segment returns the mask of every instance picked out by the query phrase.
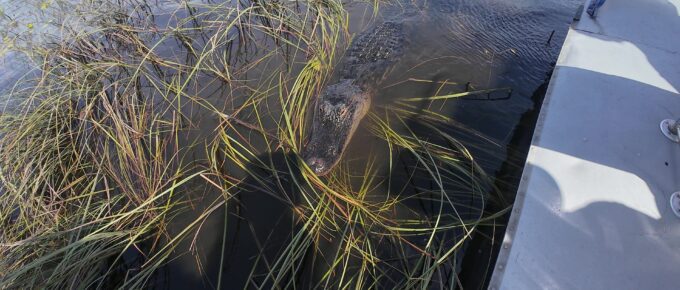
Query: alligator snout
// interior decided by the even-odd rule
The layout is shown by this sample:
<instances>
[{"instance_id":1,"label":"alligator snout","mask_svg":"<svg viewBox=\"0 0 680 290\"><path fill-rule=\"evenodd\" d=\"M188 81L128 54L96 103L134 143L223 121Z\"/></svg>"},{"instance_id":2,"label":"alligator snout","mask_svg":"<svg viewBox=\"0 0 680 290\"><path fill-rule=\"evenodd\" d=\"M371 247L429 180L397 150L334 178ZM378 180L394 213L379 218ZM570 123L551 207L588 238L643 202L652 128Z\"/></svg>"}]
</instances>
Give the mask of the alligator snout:
<instances>
[{"instance_id":1,"label":"alligator snout","mask_svg":"<svg viewBox=\"0 0 680 290\"><path fill-rule=\"evenodd\" d=\"M303 151L302 156L306 164L318 175L326 175L338 163L361 120L366 114L370 105L370 95L354 84L352 80L345 79L326 88L324 92L317 101L313 117L311 134Z\"/></svg>"}]
</instances>

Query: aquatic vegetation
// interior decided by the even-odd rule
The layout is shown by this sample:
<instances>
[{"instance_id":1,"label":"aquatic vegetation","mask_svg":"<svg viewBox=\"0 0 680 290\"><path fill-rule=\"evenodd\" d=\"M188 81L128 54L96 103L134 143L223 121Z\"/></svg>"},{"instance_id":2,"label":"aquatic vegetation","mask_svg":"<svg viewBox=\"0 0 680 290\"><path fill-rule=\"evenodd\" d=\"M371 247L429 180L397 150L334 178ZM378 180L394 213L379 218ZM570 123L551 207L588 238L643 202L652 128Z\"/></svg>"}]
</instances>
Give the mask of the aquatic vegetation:
<instances>
[{"instance_id":1,"label":"aquatic vegetation","mask_svg":"<svg viewBox=\"0 0 680 290\"><path fill-rule=\"evenodd\" d=\"M79 11L62 23L44 22L31 25L43 33L38 36L23 28L3 32L13 41L10 50L26 54L34 63L36 69L6 95L8 105L0 117L0 288L60 288L113 287L136 288L164 284L158 273L175 259L178 249L195 242L207 220L221 214L227 219L244 194L270 196L286 207L295 218L283 247L273 251L264 250L250 261L252 270L246 286L269 288L308 287L364 287L425 288L430 286L455 287L461 260L460 250L477 230L505 212L484 211L495 188L466 146L445 128L458 125L452 119L433 110L416 108L413 102L433 102L495 91L484 90L408 99L370 112L367 127L375 141L370 157L356 166L349 158L327 176L319 177L299 157L305 141L309 107L327 82L350 37L346 8L340 0L302 2L244 1L223 4L185 2L159 11L142 1L56 1L42 8L46 14ZM223 272L228 234L226 221L221 239L220 262L215 287L225 287ZM382 2L363 4L375 12ZM189 213L190 221L179 223L176 219Z\"/></svg>"}]
</instances>

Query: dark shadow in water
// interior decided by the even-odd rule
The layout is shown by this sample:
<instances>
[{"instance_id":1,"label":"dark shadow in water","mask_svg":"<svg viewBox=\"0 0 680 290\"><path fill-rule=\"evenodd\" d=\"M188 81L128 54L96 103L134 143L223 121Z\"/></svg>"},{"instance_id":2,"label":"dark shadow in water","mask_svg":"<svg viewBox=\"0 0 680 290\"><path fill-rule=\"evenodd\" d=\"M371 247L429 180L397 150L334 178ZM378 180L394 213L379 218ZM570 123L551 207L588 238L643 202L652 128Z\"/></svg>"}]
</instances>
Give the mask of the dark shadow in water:
<instances>
[{"instance_id":1,"label":"dark shadow in water","mask_svg":"<svg viewBox=\"0 0 680 290\"><path fill-rule=\"evenodd\" d=\"M389 180L382 185L383 191L393 194L396 189L407 189L402 194L406 199L401 205L413 213L411 219L430 220L439 213L439 197L432 193L428 194L426 198L419 198L411 199L407 197L419 195L425 189L436 193L439 189L429 172L425 171L410 151L406 150L396 150L395 155L396 164L392 170ZM457 278L467 243L465 243L453 256L437 268L431 280L429 288L434 289L454 288L460 283ZM480 196L469 194L460 196L460 192L467 192L470 188L453 188L446 185L446 193L456 204L469 206L470 207L458 206L455 211L447 205L443 213L445 215L453 215L457 214L464 219L478 219L482 212L473 208L482 208ZM447 147L451 146L434 131L423 124L420 116L426 115L426 110L430 110L432 105L430 101L423 100L414 104L414 115L404 120L405 126L420 139ZM446 250L456 244L459 240L464 239L465 233L461 228L438 232L432 240L442 249ZM395 267L401 266L406 273L412 273L417 272L418 260L424 255L408 246L403 248L415 258L403 262ZM441 83L449 80L443 72L435 75L430 79L431 83L421 93L425 96L435 96L441 87ZM409 243L423 249L425 248L427 237L422 237L409 238ZM437 126L439 130L455 136L458 135L455 127ZM403 131L404 136L410 136L409 131ZM431 222L429 226L435 226Z\"/></svg>"},{"instance_id":2,"label":"dark shadow in water","mask_svg":"<svg viewBox=\"0 0 680 290\"><path fill-rule=\"evenodd\" d=\"M290 243L291 234L299 230L292 208L286 199L290 197L295 204L298 193L292 178L300 178L298 169L293 167L295 176L291 175L288 165L295 164L293 155L277 151L270 155L264 154L257 157L265 162L269 163L279 171L279 177L275 177L269 170L254 166L246 169L256 174L257 178L248 177L239 183L237 191L232 198L228 200L227 205L210 216L203 227L198 242L197 259L187 253L182 259L186 261L184 267L175 261L169 270L168 287L174 289L216 289L220 268L222 266L221 289L230 289L255 288L256 284L249 284L249 277L253 276L253 281L258 282L264 275L268 274L274 258ZM271 196L271 189L287 193L279 196ZM196 259L200 261L200 269ZM290 279L300 279L298 276Z\"/></svg>"},{"instance_id":3,"label":"dark shadow in water","mask_svg":"<svg viewBox=\"0 0 680 290\"><path fill-rule=\"evenodd\" d=\"M539 86L531 96L533 107L523 114L514 131L513 135L506 148L506 158L496 176L496 187L503 196L502 200L494 200L486 206L489 213L502 210L513 204L522 174L522 168L527 156L536 123L552 74L552 69L545 79L544 83ZM463 263L463 270L460 275L464 289L487 289L488 285L505 232L505 227L510 216L509 212L494 221L497 226L483 227L479 230L484 236L477 235L473 237L467 250Z\"/></svg>"}]
</instances>

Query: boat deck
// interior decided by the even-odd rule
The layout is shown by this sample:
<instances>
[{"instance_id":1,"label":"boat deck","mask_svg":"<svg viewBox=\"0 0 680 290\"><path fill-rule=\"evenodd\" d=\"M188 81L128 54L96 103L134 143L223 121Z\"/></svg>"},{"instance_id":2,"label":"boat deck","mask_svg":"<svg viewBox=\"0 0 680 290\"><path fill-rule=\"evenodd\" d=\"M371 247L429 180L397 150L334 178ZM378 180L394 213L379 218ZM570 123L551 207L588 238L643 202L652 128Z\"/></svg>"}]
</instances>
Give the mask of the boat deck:
<instances>
[{"instance_id":1,"label":"boat deck","mask_svg":"<svg viewBox=\"0 0 680 290\"><path fill-rule=\"evenodd\" d=\"M573 23L561 51L537 124L514 207L490 285L490 289L680 289L680 219L671 211L670 196L680 189L680 144L672 142L661 133L660 121L680 117L680 0L609 0L598 10L595 20L583 11L580 20Z\"/></svg>"}]
</instances>

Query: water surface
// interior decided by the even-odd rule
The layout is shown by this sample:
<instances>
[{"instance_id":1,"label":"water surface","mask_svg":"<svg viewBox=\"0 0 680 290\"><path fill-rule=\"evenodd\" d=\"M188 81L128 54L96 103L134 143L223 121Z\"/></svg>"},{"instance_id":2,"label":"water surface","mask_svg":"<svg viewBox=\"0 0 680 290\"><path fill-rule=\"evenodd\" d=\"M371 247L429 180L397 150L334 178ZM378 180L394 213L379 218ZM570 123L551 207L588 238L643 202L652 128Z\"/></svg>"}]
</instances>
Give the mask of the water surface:
<instances>
[{"instance_id":1,"label":"water surface","mask_svg":"<svg viewBox=\"0 0 680 290\"><path fill-rule=\"evenodd\" d=\"M410 5L381 7L376 17L366 4L349 4L351 33L355 35L382 21L404 21L408 31L404 55L390 72L373 101L373 111L377 112L403 99L459 92L468 89L511 88L512 94L491 94L436 103L424 102L413 104L420 109L436 107L438 112L454 119L460 125L446 129L466 143L479 163L505 191L504 199L488 205L487 211L500 210L512 203L526 148L513 146L529 139L533 124L520 124L524 115L540 106L541 87L551 71L579 1L573 0L433 0ZM240 288L249 284L249 279L265 276L272 260L290 240L290 233L298 228L295 213L276 198L259 192L246 181L237 199L223 210L218 210L201 225L199 233L175 251L176 257L166 266L152 285L162 288L214 288L221 267L223 283L231 288ZM367 159L377 156L378 173L383 177L387 175L384 146L369 130L369 122L365 119L343 158L348 170L360 176ZM52 41L57 35L34 20L61 21L70 15L42 15L41 7L26 7L11 1L1 0L0 5L16 24L36 34L35 41ZM497 243L489 243L487 237L478 236L472 247L488 253L482 262L467 258L463 264L462 283L470 288L481 288L493 265L493 250ZM24 73L31 71L31 63L10 52L5 52L0 67L0 90L9 90ZM228 108L231 100L227 98L234 90L215 80L199 79L189 89L220 107ZM219 193L197 186L191 210L177 217L175 228L180 229L205 210ZM155 15L146 17L159 27L173 24L185 14L176 3L160 1L148 4ZM188 133L187 143L209 136L221 121L217 116L207 114L196 108L186 108L199 129ZM161 55L191 61L180 43L167 41L158 50ZM302 264L306 277L299 277L300 285L311 286L318 278L314 268L319 266L319 262L309 261ZM267 65L254 70L250 75L255 82L267 72ZM252 48L238 59L265 52L266 48ZM285 153L280 152L273 155L273 164L284 164ZM337 247L330 239L319 244L320 251ZM418 10L414 17L400 18L406 8ZM127 262L133 270L139 258L129 254ZM502 237L503 227L495 227L490 236ZM479 202L473 198L461 196L461 201ZM441 86L436 82L451 82L459 85ZM291 65L294 72L302 67L293 61ZM428 205L421 205L423 214L429 211ZM201 43L200 35L196 34L195 42ZM426 80L431 82L415 82L408 79ZM197 150L196 159L204 152Z\"/></svg>"}]
</instances>

